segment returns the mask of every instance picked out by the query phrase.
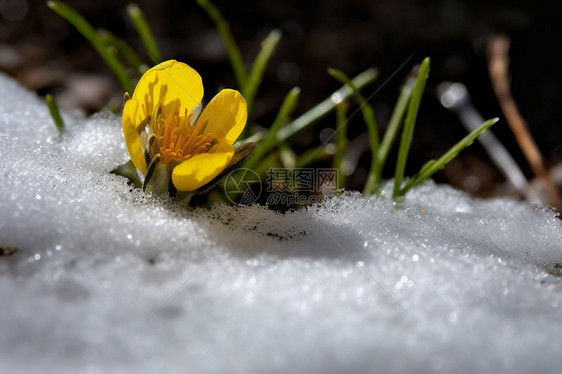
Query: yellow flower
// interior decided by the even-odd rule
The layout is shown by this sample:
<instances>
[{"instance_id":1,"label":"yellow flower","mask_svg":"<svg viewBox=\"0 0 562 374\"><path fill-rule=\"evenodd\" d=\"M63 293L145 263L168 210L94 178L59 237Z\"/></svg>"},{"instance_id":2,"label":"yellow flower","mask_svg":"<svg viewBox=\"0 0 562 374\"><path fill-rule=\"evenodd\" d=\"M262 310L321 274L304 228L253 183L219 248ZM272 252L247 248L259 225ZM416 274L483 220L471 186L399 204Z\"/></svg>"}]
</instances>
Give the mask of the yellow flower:
<instances>
[{"instance_id":1,"label":"yellow flower","mask_svg":"<svg viewBox=\"0 0 562 374\"><path fill-rule=\"evenodd\" d=\"M122 122L127 149L136 168L145 175L145 187L156 172L167 176L166 187L168 187L170 172L173 185L178 191L194 191L210 182L228 166L234 155L234 143L245 127L247 116L246 101L238 91L227 89L220 91L209 103L201 114L200 104L203 94L203 87L200 75L186 64L170 59L150 69L140 79L131 98L125 103Z\"/></svg>"}]
</instances>

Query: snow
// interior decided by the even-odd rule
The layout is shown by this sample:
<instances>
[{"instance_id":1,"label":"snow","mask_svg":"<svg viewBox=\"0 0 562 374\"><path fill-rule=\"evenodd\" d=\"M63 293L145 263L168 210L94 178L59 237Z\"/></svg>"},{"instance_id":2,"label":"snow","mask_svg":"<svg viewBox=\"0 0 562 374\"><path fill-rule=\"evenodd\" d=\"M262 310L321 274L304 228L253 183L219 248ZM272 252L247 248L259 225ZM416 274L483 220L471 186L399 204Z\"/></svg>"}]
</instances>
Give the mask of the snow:
<instances>
[{"instance_id":1,"label":"snow","mask_svg":"<svg viewBox=\"0 0 562 374\"><path fill-rule=\"evenodd\" d=\"M217 205L209 210L186 211L130 188L124 179L107 172L128 160L119 117L104 112L87 119L65 115L68 131L59 135L42 101L0 73L0 145L2 161L0 175L0 247L17 249L13 255L0 257L0 373L105 373L126 372L205 373L476 372L559 372L561 366L562 290L558 267L562 262L562 224L553 210L506 199L478 200L451 188L429 182L411 192L400 207L388 198L389 187L380 198L348 192L307 209L281 214L259 207Z\"/></svg>"}]
</instances>

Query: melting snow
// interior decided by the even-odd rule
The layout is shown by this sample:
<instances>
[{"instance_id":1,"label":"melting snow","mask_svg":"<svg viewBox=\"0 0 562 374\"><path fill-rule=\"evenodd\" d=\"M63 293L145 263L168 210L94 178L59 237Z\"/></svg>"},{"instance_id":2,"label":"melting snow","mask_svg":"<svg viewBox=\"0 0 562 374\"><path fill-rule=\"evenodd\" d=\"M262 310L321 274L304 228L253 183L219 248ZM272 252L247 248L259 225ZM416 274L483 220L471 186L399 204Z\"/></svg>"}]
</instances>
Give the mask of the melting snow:
<instances>
[{"instance_id":1,"label":"melting snow","mask_svg":"<svg viewBox=\"0 0 562 374\"><path fill-rule=\"evenodd\" d=\"M69 130L60 137L43 102L0 73L0 198L0 247L17 250L13 255L0 257L0 372L106 373L111 372L219 373L462 372L559 372L561 366L562 290L558 273L562 258L562 223L551 210L509 200L477 200L448 187L428 183L411 192L401 208L388 199L388 187L380 199L350 192L310 208L282 215L258 206L236 207L217 205L210 210L183 211L170 204L131 190L124 179L107 172L128 159L119 117L103 113L84 120L65 116Z\"/></svg>"}]
</instances>

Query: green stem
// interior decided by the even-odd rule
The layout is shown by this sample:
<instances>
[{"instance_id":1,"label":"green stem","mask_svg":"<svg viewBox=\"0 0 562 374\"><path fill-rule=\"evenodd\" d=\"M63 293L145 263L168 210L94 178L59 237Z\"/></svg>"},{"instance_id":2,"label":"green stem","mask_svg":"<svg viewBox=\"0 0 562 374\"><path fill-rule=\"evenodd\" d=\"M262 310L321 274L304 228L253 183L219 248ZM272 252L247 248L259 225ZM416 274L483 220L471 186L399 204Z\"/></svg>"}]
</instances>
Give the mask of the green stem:
<instances>
[{"instance_id":1,"label":"green stem","mask_svg":"<svg viewBox=\"0 0 562 374\"><path fill-rule=\"evenodd\" d=\"M393 191L392 195L394 199L398 197L404 176L405 167L413 135L418 111L425 86L428 77L430 62L429 57L426 57L421 64L417 77L416 84L413 90L412 97L409 103L408 112L406 117L401 139L396 167Z\"/></svg>"}]
</instances>

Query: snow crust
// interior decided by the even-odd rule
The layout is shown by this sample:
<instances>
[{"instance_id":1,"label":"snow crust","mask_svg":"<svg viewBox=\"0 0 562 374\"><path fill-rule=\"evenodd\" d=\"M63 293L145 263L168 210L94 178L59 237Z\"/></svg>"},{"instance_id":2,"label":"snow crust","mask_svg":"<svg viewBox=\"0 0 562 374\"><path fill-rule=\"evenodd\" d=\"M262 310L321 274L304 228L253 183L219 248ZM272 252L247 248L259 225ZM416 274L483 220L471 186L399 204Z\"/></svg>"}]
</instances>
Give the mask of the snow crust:
<instances>
[{"instance_id":1,"label":"snow crust","mask_svg":"<svg viewBox=\"0 0 562 374\"><path fill-rule=\"evenodd\" d=\"M60 137L43 102L0 73L0 247L17 249L13 255L0 257L0 373L116 373L276 373L407 372L411 373L492 372L561 372L562 296L558 264L562 263L562 224L553 211L510 200L476 200L459 191L430 182L411 192L400 208L387 197L364 197L351 191L312 207L282 215L259 206L243 207L216 205L210 210L185 211L130 188L124 179L108 172L128 160L119 117L103 112L85 120L65 116L69 130Z\"/></svg>"}]
</instances>

